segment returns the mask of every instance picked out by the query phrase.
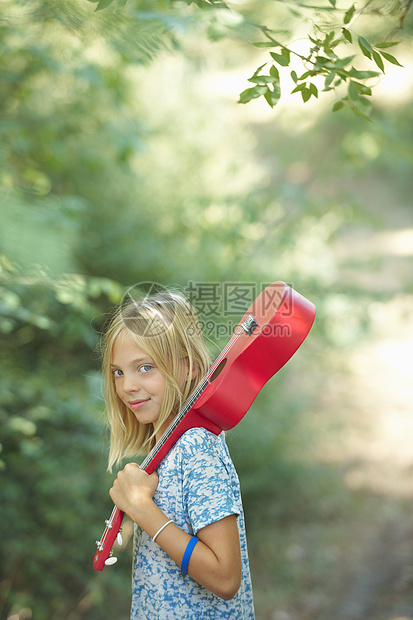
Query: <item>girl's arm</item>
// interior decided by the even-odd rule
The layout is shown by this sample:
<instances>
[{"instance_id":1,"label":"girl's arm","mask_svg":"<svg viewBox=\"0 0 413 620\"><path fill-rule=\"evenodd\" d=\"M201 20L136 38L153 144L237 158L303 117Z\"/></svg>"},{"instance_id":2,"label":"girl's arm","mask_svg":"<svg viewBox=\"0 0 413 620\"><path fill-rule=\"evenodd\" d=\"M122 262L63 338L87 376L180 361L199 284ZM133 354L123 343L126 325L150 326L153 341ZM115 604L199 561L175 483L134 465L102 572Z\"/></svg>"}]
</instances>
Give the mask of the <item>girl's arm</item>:
<instances>
[{"instance_id":1,"label":"girl's arm","mask_svg":"<svg viewBox=\"0 0 413 620\"><path fill-rule=\"evenodd\" d=\"M218 596L227 600L233 598L240 587L242 570L239 534L235 515L230 515L199 530L197 534L198 541L189 559L188 574L196 581ZM158 483L158 477L156 473L149 475L134 464L129 464L118 475L110 492L113 502L146 532L152 537L169 519L152 500ZM159 533L155 542L180 566L186 548L191 536L172 523Z\"/></svg>"}]
</instances>

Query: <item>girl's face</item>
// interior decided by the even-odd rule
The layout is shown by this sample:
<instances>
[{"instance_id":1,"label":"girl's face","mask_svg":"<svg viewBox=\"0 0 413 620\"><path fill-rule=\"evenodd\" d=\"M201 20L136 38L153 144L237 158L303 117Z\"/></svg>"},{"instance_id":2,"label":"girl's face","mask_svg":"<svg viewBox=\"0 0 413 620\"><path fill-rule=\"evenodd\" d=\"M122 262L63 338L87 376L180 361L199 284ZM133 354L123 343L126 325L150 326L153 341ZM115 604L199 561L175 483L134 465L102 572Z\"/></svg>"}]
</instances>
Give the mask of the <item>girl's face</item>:
<instances>
[{"instance_id":1,"label":"girl's face","mask_svg":"<svg viewBox=\"0 0 413 620\"><path fill-rule=\"evenodd\" d=\"M119 397L134 414L139 423L144 424L154 423L158 420L161 410L165 387L165 377L156 366L152 358L139 347L128 332L124 330L116 339L113 347L111 365L116 391ZM156 439L160 437L170 422L169 418L158 432Z\"/></svg>"}]
</instances>

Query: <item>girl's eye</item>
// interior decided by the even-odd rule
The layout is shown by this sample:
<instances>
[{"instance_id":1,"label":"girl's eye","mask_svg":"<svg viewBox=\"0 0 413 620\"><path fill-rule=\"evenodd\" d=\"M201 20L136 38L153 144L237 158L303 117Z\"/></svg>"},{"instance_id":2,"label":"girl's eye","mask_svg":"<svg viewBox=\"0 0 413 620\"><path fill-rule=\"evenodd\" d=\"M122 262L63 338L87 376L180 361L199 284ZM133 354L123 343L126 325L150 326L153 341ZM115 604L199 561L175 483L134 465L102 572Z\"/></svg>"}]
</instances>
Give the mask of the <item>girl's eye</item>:
<instances>
[{"instance_id":1,"label":"girl's eye","mask_svg":"<svg viewBox=\"0 0 413 620\"><path fill-rule=\"evenodd\" d=\"M141 366L140 370L145 373L150 371L152 368L153 367L149 364L144 364L146 365Z\"/></svg>"},{"instance_id":2,"label":"girl's eye","mask_svg":"<svg viewBox=\"0 0 413 620\"><path fill-rule=\"evenodd\" d=\"M122 374L123 374L121 370L117 369L116 369L114 370L113 371L113 376L116 378L122 376Z\"/></svg>"}]
</instances>

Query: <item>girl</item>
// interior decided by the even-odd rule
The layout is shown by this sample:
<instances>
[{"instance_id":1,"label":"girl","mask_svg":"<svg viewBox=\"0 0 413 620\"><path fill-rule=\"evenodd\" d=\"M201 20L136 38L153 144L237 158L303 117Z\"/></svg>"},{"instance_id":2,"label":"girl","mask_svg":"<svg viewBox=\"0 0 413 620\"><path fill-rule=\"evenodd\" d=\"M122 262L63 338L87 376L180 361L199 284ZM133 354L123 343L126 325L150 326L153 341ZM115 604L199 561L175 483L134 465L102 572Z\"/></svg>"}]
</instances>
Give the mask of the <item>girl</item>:
<instances>
[{"instance_id":1,"label":"girl","mask_svg":"<svg viewBox=\"0 0 413 620\"><path fill-rule=\"evenodd\" d=\"M193 428L182 435L164 459L156 472L149 475L132 462L118 473L110 493L113 502L135 522L131 620L252 620L254 616L252 593L239 482L222 434L218 436L202 428ZM165 431L182 405L205 374L211 362L193 310L181 295L173 292L161 292L119 308L111 322L104 341L105 348L103 361L107 407L111 429L109 470L124 457L149 451Z\"/></svg>"}]
</instances>

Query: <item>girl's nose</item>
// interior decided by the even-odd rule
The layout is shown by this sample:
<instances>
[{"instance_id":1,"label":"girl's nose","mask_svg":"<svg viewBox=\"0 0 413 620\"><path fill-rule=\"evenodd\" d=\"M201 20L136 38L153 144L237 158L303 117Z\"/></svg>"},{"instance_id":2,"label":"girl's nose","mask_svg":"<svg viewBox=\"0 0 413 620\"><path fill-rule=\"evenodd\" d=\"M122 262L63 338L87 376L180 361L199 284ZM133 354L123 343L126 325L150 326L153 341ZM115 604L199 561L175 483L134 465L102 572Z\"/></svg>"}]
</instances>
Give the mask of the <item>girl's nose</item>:
<instances>
[{"instance_id":1,"label":"girl's nose","mask_svg":"<svg viewBox=\"0 0 413 620\"><path fill-rule=\"evenodd\" d=\"M134 393L139 391L140 389L139 383L135 375L124 375L123 386L123 391L127 393Z\"/></svg>"}]
</instances>

